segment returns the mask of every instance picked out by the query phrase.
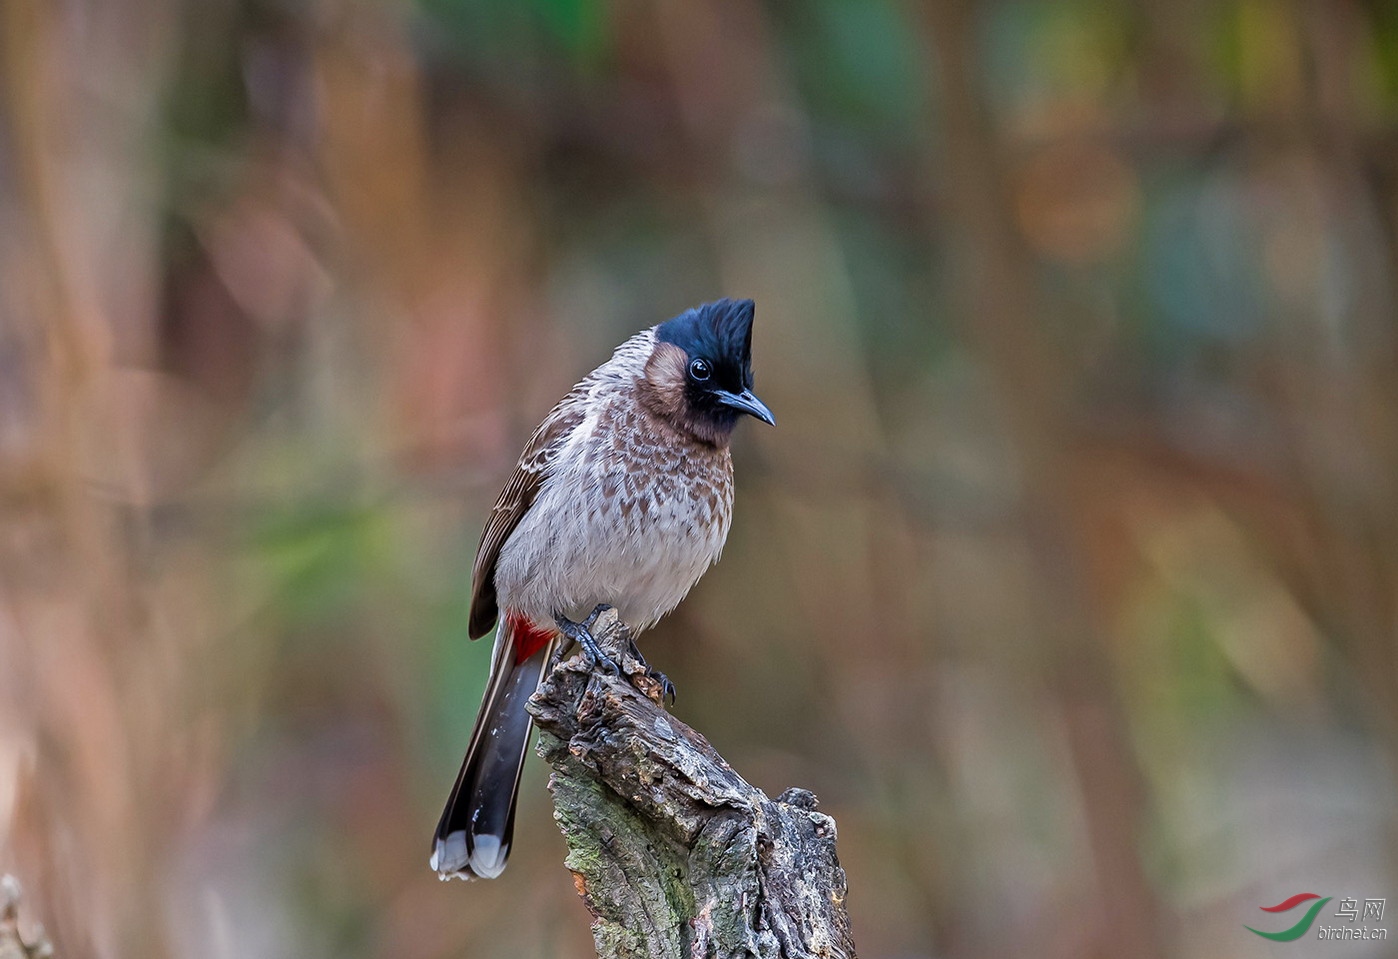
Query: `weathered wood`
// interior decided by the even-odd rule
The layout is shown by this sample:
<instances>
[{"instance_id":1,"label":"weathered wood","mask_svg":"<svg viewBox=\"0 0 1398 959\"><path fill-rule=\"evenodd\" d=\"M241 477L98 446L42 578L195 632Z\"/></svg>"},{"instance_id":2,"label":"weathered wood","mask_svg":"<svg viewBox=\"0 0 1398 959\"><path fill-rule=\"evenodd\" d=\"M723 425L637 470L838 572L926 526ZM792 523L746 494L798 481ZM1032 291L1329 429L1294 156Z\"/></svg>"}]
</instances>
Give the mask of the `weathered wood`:
<instances>
[{"instance_id":1,"label":"weathered wood","mask_svg":"<svg viewBox=\"0 0 1398 959\"><path fill-rule=\"evenodd\" d=\"M853 959L855 952L845 907L846 877L836 858L836 822L817 810L813 793L790 788L774 801L742 779L700 734L664 712L659 689L630 654L627 632L608 609L593 627L594 636L622 667L621 677L591 669L576 657L553 669L529 704L541 732L538 750L554 766L550 781L558 823L570 848L566 863L592 916L595 943L600 959L726 959L730 957Z\"/></svg>"}]
</instances>

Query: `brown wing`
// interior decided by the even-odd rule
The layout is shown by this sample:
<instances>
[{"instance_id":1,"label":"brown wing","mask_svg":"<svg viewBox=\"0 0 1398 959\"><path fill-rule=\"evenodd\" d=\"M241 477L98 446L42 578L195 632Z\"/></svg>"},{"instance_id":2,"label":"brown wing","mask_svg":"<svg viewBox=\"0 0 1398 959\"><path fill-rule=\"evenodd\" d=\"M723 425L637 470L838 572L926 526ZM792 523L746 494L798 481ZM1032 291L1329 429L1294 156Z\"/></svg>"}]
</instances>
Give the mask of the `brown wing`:
<instances>
[{"instance_id":1,"label":"brown wing","mask_svg":"<svg viewBox=\"0 0 1398 959\"><path fill-rule=\"evenodd\" d=\"M545 418L536 429L527 444L513 473L501 492L486 522L473 567L471 608L469 618L469 635L473 640L490 632L498 616L494 575L500 549L533 502L567 436L584 418L583 406L587 393L585 380L572 390Z\"/></svg>"}]
</instances>

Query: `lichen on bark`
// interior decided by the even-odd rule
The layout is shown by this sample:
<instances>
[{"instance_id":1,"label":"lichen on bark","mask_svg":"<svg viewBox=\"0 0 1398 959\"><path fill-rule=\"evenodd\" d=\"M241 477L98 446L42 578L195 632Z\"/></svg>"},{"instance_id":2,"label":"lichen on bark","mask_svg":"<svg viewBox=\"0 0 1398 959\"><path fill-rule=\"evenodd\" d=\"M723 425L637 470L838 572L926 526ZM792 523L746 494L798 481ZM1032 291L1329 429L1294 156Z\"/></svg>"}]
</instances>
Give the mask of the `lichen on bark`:
<instances>
[{"instance_id":1,"label":"lichen on bark","mask_svg":"<svg viewBox=\"0 0 1398 959\"><path fill-rule=\"evenodd\" d=\"M630 653L627 632L611 611L604 611L592 629L600 645L622 666L620 676L590 668L577 657L553 669L529 704L541 731L538 749L554 768L550 780L556 820L570 848L566 863L593 918L594 940L600 959L724 959L749 956L764 959L853 959L855 953L845 906L846 878L836 856L836 822L818 810L815 796L794 788L773 800L743 780L701 734L664 712L659 688Z\"/></svg>"}]
</instances>

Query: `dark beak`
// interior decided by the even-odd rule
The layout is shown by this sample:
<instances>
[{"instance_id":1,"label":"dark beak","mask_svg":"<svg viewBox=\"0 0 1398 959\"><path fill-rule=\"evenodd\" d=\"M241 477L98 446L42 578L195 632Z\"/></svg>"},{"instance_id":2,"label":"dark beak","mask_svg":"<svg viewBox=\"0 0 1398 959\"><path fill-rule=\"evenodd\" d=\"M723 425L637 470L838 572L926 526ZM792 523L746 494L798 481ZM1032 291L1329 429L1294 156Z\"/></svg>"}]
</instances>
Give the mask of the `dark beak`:
<instances>
[{"instance_id":1,"label":"dark beak","mask_svg":"<svg viewBox=\"0 0 1398 959\"><path fill-rule=\"evenodd\" d=\"M769 425L775 425L775 419L768 407L749 390L744 389L741 393L732 393L725 390L714 390L715 396L720 403L752 416Z\"/></svg>"}]
</instances>

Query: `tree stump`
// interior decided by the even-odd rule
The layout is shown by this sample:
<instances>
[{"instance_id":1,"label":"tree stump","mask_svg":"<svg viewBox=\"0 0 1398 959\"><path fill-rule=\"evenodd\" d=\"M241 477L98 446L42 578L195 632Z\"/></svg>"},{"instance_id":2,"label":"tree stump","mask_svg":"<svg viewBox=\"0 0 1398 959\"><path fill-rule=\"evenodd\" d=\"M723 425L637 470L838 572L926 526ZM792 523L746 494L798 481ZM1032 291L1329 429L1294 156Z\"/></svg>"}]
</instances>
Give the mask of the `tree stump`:
<instances>
[{"instance_id":1,"label":"tree stump","mask_svg":"<svg viewBox=\"0 0 1398 959\"><path fill-rule=\"evenodd\" d=\"M549 785L577 889L592 916L595 943L600 959L722 959L729 957L855 959L845 904L846 876L835 855L836 825L806 789L788 789L774 801L742 779L700 734L664 712L660 689L630 652L629 634L611 610L605 610L592 629L599 644L621 667L621 676L593 670L577 656L553 668L528 706L541 731L538 750L553 767Z\"/></svg>"}]
</instances>

